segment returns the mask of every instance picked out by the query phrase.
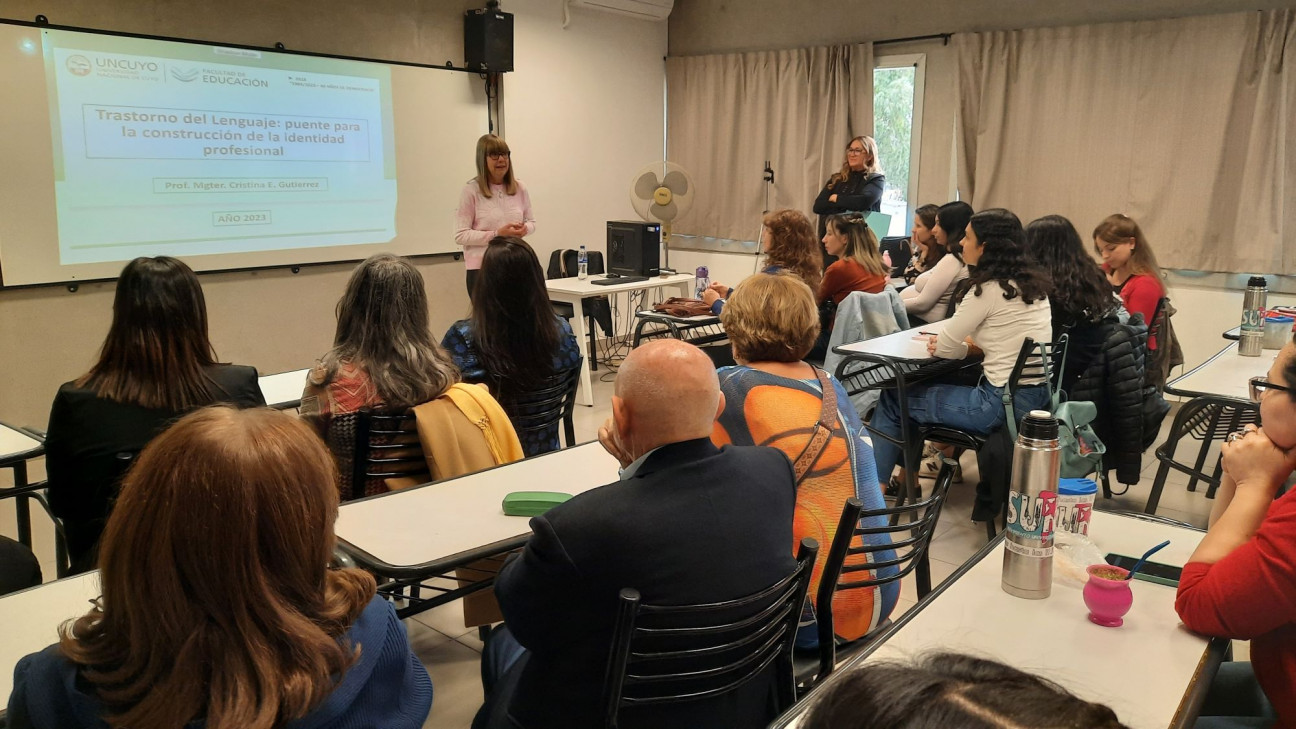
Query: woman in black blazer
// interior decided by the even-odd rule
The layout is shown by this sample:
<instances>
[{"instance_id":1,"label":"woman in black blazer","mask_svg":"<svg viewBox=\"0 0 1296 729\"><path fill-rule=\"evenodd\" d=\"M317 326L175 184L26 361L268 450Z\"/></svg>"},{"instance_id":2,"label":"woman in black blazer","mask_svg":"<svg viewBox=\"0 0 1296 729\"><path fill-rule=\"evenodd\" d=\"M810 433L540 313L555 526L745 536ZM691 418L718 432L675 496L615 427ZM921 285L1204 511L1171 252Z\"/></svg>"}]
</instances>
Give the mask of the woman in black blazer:
<instances>
[{"instance_id":1,"label":"woman in black blazer","mask_svg":"<svg viewBox=\"0 0 1296 729\"><path fill-rule=\"evenodd\" d=\"M846 150L846 158L841 169L830 177L814 203L813 212L819 216L818 238L821 242L826 233L826 221L828 216L841 213L879 211L885 186L885 177L878 155L878 146L873 138L866 136L852 138ZM836 260L836 256L830 256L825 252L824 269Z\"/></svg>"},{"instance_id":2,"label":"woman in black blazer","mask_svg":"<svg viewBox=\"0 0 1296 729\"><path fill-rule=\"evenodd\" d=\"M205 300L196 274L182 261L166 257L136 258L125 267L117 283L110 329L95 364L82 376L61 386L52 406L45 446L51 509L63 522L74 573L93 569L97 544L112 505L120 479L136 454L156 435L184 413L221 401L251 408L265 405L254 367L218 363L209 339Z\"/></svg>"}]
</instances>

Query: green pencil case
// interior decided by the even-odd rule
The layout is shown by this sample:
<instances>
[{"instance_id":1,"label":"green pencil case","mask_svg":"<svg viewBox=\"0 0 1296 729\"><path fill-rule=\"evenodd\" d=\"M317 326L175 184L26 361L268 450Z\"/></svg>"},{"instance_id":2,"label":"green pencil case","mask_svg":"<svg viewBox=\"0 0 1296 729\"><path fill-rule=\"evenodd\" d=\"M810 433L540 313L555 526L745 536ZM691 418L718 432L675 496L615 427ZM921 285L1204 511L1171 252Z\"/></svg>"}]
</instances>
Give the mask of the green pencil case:
<instances>
[{"instance_id":1,"label":"green pencil case","mask_svg":"<svg viewBox=\"0 0 1296 729\"><path fill-rule=\"evenodd\" d=\"M510 516L524 516L528 517L540 515L546 512L551 508L572 498L571 494L559 492L535 491L520 491L507 494L503 499L502 506L504 514Z\"/></svg>"}]
</instances>

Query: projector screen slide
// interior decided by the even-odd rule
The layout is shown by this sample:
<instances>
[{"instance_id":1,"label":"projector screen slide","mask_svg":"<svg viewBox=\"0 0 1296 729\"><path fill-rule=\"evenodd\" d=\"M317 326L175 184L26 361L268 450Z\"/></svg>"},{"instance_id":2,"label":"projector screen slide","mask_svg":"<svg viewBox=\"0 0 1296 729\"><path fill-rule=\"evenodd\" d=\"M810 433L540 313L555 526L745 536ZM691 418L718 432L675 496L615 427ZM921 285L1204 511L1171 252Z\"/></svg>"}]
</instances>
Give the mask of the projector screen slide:
<instances>
[{"instance_id":1,"label":"projector screen slide","mask_svg":"<svg viewBox=\"0 0 1296 729\"><path fill-rule=\"evenodd\" d=\"M486 100L475 75L447 70L14 25L0 25L0 93L19 102L0 109L0 153L15 173L0 179L0 275L5 286L113 277L124 262L141 255L175 255L200 271L358 259L383 249L407 255L454 251L452 215L462 184L474 174L473 146L486 127Z\"/></svg>"}]
</instances>

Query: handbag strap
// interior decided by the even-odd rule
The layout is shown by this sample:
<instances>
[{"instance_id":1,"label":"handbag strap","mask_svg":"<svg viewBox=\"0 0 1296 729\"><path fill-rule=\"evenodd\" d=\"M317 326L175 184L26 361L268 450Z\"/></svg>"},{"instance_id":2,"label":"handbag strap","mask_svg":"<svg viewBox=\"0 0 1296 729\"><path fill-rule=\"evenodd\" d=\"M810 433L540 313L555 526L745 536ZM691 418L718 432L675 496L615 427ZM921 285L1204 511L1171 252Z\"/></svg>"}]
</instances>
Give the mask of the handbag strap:
<instances>
[{"instance_id":1,"label":"handbag strap","mask_svg":"<svg viewBox=\"0 0 1296 729\"><path fill-rule=\"evenodd\" d=\"M820 416L814 427L814 432L810 440L794 462L794 475L798 486L812 467L819 459L828 442L831 438L838 424L836 391L826 371L812 365L822 391L822 406Z\"/></svg>"}]
</instances>

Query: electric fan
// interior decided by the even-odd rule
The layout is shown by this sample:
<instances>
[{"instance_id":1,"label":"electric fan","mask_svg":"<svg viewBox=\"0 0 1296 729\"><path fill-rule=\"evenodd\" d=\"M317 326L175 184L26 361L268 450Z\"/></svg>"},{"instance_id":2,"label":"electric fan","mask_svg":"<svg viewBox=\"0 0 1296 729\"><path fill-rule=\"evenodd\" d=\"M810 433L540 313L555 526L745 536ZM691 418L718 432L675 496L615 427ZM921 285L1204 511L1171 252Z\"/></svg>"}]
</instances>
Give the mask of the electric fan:
<instances>
[{"instance_id":1,"label":"electric fan","mask_svg":"<svg viewBox=\"0 0 1296 729\"><path fill-rule=\"evenodd\" d=\"M663 160L646 165L632 179L630 192L631 202L637 214L646 222L656 222L662 224L664 257L663 266L669 267L670 238L673 222L688 212L692 203L695 187L689 173L677 164Z\"/></svg>"}]
</instances>

